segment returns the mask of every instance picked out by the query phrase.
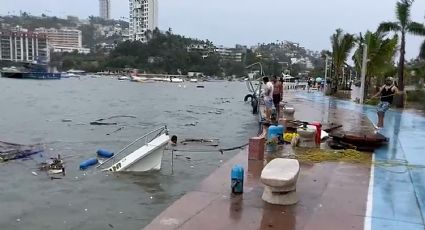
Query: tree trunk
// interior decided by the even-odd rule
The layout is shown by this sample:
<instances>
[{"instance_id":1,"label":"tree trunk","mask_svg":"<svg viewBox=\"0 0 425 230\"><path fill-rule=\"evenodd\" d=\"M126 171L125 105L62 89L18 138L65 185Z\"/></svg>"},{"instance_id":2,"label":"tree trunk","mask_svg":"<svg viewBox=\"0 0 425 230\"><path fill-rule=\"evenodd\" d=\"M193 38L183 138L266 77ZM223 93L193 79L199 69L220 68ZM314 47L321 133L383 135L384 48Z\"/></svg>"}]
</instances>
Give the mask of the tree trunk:
<instances>
[{"instance_id":1,"label":"tree trunk","mask_svg":"<svg viewBox=\"0 0 425 230\"><path fill-rule=\"evenodd\" d=\"M404 72L405 52L405 32L402 32L401 40L400 53L399 66L399 70L398 89L401 91L405 90L404 89ZM400 97L396 97L395 103L394 103L396 107L401 108L405 107L404 106L404 92Z\"/></svg>"}]
</instances>

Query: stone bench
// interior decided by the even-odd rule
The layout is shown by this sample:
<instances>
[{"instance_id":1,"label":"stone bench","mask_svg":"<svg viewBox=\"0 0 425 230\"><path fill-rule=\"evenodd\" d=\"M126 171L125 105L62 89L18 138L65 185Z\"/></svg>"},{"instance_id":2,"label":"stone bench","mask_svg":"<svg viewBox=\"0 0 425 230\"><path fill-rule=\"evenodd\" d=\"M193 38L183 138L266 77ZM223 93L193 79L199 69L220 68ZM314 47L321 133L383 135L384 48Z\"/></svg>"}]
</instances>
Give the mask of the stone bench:
<instances>
[{"instance_id":1,"label":"stone bench","mask_svg":"<svg viewBox=\"0 0 425 230\"><path fill-rule=\"evenodd\" d=\"M291 205L297 203L298 199L296 193L296 184L298 177L300 168L298 160L290 159L276 158L271 161L266 165L262 171L261 176L261 181L265 186L262 198L265 201L272 204L285 205Z\"/></svg>"}]
</instances>

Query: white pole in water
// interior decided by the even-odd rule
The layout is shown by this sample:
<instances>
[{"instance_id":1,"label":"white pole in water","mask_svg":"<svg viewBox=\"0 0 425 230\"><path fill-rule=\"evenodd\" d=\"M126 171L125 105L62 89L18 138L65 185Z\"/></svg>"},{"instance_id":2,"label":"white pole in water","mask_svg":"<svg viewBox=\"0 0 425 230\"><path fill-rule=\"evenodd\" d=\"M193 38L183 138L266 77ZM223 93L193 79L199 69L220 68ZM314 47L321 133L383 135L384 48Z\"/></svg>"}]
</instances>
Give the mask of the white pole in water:
<instances>
[{"instance_id":1,"label":"white pole in water","mask_svg":"<svg viewBox=\"0 0 425 230\"><path fill-rule=\"evenodd\" d=\"M360 104L363 104L364 102L365 92L365 82L367 66L367 61L368 63L367 56L367 44L363 44L363 57L362 62L361 79L360 96Z\"/></svg>"},{"instance_id":2,"label":"white pole in water","mask_svg":"<svg viewBox=\"0 0 425 230\"><path fill-rule=\"evenodd\" d=\"M327 82L328 66L328 55L326 55L325 63L325 67L324 82L324 87L323 91L324 89L324 94L326 95L327 86Z\"/></svg>"}]
</instances>

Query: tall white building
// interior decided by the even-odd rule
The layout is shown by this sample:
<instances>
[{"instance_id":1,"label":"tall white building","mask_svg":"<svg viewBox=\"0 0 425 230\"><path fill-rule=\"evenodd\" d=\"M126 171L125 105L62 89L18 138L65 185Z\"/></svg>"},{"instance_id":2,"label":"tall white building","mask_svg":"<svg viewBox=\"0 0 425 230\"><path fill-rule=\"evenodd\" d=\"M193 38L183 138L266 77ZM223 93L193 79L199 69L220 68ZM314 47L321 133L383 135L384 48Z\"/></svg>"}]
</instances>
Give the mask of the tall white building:
<instances>
[{"instance_id":1,"label":"tall white building","mask_svg":"<svg viewBox=\"0 0 425 230\"><path fill-rule=\"evenodd\" d=\"M130 40L135 40L143 42L147 42L146 31L149 30L153 31L154 29L158 27L158 0L130 0L129 35Z\"/></svg>"},{"instance_id":2,"label":"tall white building","mask_svg":"<svg viewBox=\"0 0 425 230\"><path fill-rule=\"evenodd\" d=\"M99 16L104 19L108 20L111 19L111 0L99 0Z\"/></svg>"}]
</instances>

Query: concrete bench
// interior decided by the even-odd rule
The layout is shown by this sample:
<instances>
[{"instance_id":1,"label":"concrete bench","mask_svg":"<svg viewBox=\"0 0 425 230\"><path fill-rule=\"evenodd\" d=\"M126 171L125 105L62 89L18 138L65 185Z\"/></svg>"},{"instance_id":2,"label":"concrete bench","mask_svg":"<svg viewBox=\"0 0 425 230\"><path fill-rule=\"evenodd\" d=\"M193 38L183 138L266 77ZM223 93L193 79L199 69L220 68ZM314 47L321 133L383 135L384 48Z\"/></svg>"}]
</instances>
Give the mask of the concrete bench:
<instances>
[{"instance_id":1,"label":"concrete bench","mask_svg":"<svg viewBox=\"0 0 425 230\"><path fill-rule=\"evenodd\" d=\"M292 159L288 159L278 158L271 161L266 165L262 171L261 176L261 181L265 186L262 198L265 201L272 204L287 205L291 205L297 203L298 199L296 193L296 184L298 177L300 168L298 160Z\"/></svg>"}]
</instances>

